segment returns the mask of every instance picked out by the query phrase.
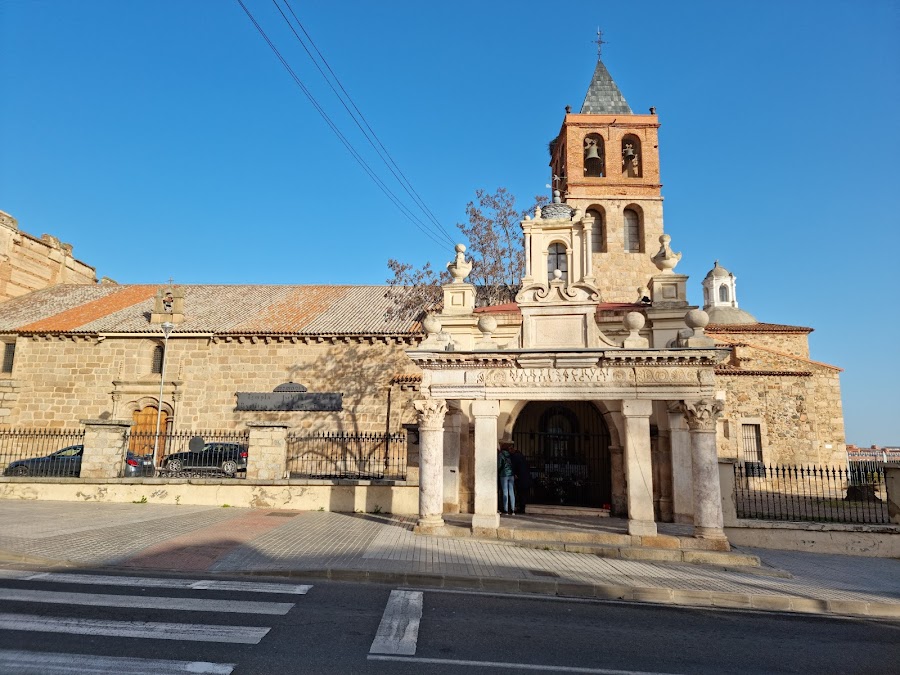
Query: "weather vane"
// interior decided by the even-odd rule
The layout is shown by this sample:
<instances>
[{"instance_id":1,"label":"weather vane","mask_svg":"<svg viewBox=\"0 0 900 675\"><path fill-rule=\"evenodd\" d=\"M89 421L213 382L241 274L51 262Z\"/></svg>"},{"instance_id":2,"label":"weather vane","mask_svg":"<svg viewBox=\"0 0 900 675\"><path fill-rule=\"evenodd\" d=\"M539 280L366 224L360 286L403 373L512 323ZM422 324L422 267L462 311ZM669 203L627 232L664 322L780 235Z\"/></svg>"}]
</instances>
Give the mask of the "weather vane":
<instances>
[{"instance_id":1,"label":"weather vane","mask_svg":"<svg viewBox=\"0 0 900 675\"><path fill-rule=\"evenodd\" d=\"M597 33L597 37L595 41L593 41L597 46L598 56L598 60L600 59L602 52L602 45L608 43L602 40L602 32L598 26Z\"/></svg>"}]
</instances>

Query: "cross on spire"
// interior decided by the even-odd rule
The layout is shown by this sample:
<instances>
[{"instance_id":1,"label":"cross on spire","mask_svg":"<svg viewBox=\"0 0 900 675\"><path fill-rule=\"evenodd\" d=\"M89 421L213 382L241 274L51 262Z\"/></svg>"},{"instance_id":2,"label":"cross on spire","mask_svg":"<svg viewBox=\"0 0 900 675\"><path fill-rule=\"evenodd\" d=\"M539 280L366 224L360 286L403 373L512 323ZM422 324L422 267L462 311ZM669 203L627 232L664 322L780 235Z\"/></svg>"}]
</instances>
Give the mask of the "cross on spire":
<instances>
[{"instance_id":1,"label":"cross on spire","mask_svg":"<svg viewBox=\"0 0 900 675\"><path fill-rule=\"evenodd\" d=\"M598 59L599 61L602 53L602 45L608 43L602 39L602 32L598 26L597 33L597 38L593 42L597 45Z\"/></svg>"}]
</instances>

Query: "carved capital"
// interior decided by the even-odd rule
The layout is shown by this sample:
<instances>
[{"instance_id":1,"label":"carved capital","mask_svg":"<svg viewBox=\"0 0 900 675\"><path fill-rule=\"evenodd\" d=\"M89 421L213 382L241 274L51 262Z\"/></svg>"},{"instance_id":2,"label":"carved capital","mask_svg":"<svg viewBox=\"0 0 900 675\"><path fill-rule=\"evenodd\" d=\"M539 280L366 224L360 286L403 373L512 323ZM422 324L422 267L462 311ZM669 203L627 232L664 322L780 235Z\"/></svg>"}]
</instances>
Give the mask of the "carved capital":
<instances>
[{"instance_id":1,"label":"carved capital","mask_svg":"<svg viewBox=\"0 0 900 675\"><path fill-rule=\"evenodd\" d=\"M716 421L721 414L724 408L724 403L717 399L703 399L695 401L685 401L681 402L681 411L684 415L690 431L714 431L715 427Z\"/></svg>"},{"instance_id":2,"label":"carved capital","mask_svg":"<svg viewBox=\"0 0 900 675\"><path fill-rule=\"evenodd\" d=\"M414 401L413 404L418 413L419 427L420 431L425 430L438 431L443 429L444 418L447 411L447 407L444 399L426 399Z\"/></svg>"}]
</instances>

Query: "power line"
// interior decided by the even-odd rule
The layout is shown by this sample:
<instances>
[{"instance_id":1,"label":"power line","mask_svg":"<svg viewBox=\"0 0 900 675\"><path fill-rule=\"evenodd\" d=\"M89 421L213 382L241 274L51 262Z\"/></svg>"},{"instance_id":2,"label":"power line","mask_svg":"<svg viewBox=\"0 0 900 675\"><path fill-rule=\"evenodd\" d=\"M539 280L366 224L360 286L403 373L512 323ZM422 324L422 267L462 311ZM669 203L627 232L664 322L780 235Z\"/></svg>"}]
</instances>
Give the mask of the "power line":
<instances>
[{"instance_id":1,"label":"power line","mask_svg":"<svg viewBox=\"0 0 900 675\"><path fill-rule=\"evenodd\" d=\"M285 5L321 62L331 75L330 79L321 68L302 38L298 35L278 4L277 0L273 2L314 64L372 147L407 193L416 203L419 207L452 243L452 239L407 178L376 134L360 110L344 87L324 56L318 48L292 8L289 0L283 0ZM332 79L342 93L338 92L332 84ZM346 103L353 107L352 112Z\"/></svg>"},{"instance_id":2,"label":"power line","mask_svg":"<svg viewBox=\"0 0 900 675\"><path fill-rule=\"evenodd\" d=\"M318 102L287 61L246 6L242 0L237 0L238 3L288 73L329 127L351 155L385 195L401 212L409 220L424 234L439 246L444 246L444 241L440 240L419 218L412 213L374 171L360 154L359 154ZM439 231L437 235L442 235L452 243L446 233Z\"/></svg>"}]
</instances>

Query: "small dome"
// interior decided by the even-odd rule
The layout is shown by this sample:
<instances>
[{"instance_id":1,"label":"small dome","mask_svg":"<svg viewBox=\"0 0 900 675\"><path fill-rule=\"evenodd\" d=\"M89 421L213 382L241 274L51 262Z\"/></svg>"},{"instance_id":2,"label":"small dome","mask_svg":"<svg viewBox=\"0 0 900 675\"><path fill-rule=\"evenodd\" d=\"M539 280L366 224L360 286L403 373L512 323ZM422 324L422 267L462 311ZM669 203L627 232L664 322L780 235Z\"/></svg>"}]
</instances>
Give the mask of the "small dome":
<instances>
[{"instance_id":1,"label":"small dome","mask_svg":"<svg viewBox=\"0 0 900 675\"><path fill-rule=\"evenodd\" d=\"M712 307L707 310L710 324L730 325L735 324L745 324L758 323L757 319L752 315L744 310L733 307Z\"/></svg>"},{"instance_id":2,"label":"small dome","mask_svg":"<svg viewBox=\"0 0 900 675\"><path fill-rule=\"evenodd\" d=\"M726 269L720 266L716 259L713 269L709 271L705 278L726 278L733 275Z\"/></svg>"}]
</instances>

